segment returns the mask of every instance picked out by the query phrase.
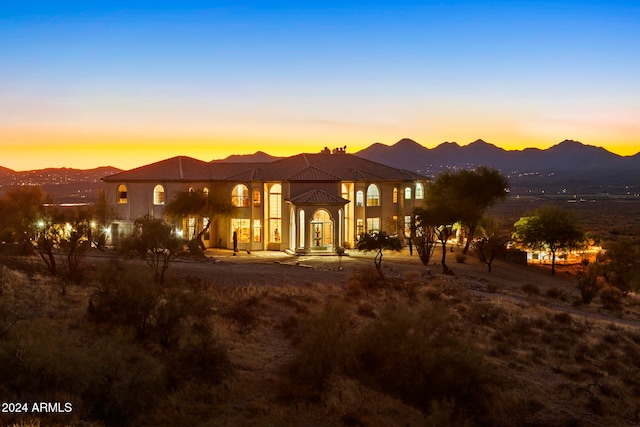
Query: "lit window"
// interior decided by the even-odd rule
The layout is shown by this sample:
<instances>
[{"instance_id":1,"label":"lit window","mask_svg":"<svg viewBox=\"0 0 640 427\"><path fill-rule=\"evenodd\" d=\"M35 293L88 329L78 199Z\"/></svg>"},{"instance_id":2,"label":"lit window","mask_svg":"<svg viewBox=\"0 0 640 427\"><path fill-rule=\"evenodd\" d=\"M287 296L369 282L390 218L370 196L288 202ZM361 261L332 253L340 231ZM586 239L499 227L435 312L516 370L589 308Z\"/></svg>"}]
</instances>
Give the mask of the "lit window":
<instances>
[{"instance_id":1,"label":"lit window","mask_svg":"<svg viewBox=\"0 0 640 427\"><path fill-rule=\"evenodd\" d=\"M409 237L411 233L411 216L404 216L404 232L405 236Z\"/></svg>"},{"instance_id":2,"label":"lit window","mask_svg":"<svg viewBox=\"0 0 640 427\"><path fill-rule=\"evenodd\" d=\"M395 188L393 190L393 198L392 200L394 204L398 203L398 190L399 189Z\"/></svg>"},{"instance_id":3,"label":"lit window","mask_svg":"<svg viewBox=\"0 0 640 427\"><path fill-rule=\"evenodd\" d=\"M126 185L122 184L117 187L117 203L120 204L127 204L128 202L128 194Z\"/></svg>"},{"instance_id":4,"label":"lit window","mask_svg":"<svg viewBox=\"0 0 640 427\"><path fill-rule=\"evenodd\" d=\"M418 199L423 199L424 197L424 189L422 184L418 183L416 185L415 194L415 198Z\"/></svg>"},{"instance_id":5,"label":"lit window","mask_svg":"<svg viewBox=\"0 0 640 427\"><path fill-rule=\"evenodd\" d=\"M254 220L253 223L253 242L261 242L261 221L259 220Z\"/></svg>"},{"instance_id":6,"label":"lit window","mask_svg":"<svg viewBox=\"0 0 640 427\"><path fill-rule=\"evenodd\" d=\"M404 190L404 196L405 200L410 200L412 197L412 192L410 187L406 187Z\"/></svg>"},{"instance_id":7,"label":"lit window","mask_svg":"<svg viewBox=\"0 0 640 427\"><path fill-rule=\"evenodd\" d=\"M377 186L373 184L370 184L367 190L367 206L379 206L380 204L380 195L379 190Z\"/></svg>"},{"instance_id":8,"label":"lit window","mask_svg":"<svg viewBox=\"0 0 640 427\"><path fill-rule=\"evenodd\" d=\"M259 190L255 190L253 193L253 204L256 208L257 207L261 206L261 194Z\"/></svg>"},{"instance_id":9,"label":"lit window","mask_svg":"<svg viewBox=\"0 0 640 427\"><path fill-rule=\"evenodd\" d=\"M235 186L232 192L232 202L233 206L238 207L249 207L249 193L247 188L244 184L240 184Z\"/></svg>"},{"instance_id":10,"label":"lit window","mask_svg":"<svg viewBox=\"0 0 640 427\"><path fill-rule=\"evenodd\" d=\"M356 206L360 207L363 206L364 202L364 195L363 191L359 190L356 194Z\"/></svg>"},{"instance_id":11,"label":"lit window","mask_svg":"<svg viewBox=\"0 0 640 427\"><path fill-rule=\"evenodd\" d=\"M235 231L237 234L237 239L238 243L250 243L250 219L233 218L231 221L232 234Z\"/></svg>"},{"instance_id":12,"label":"lit window","mask_svg":"<svg viewBox=\"0 0 640 427\"><path fill-rule=\"evenodd\" d=\"M356 237L360 237L359 236L364 233L364 224L363 219L357 219L356 222Z\"/></svg>"},{"instance_id":13,"label":"lit window","mask_svg":"<svg viewBox=\"0 0 640 427\"><path fill-rule=\"evenodd\" d=\"M209 189L206 187L204 187L203 192L205 196L208 196L209 192Z\"/></svg>"},{"instance_id":14,"label":"lit window","mask_svg":"<svg viewBox=\"0 0 640 427\"><path fill-rule=\"evenodd\" d=\"M274 184L269 191L269 229L270 237L269 235L270 242L280 243L281 239L281 217L282 213L281 204L281 196L282 188L280 184Z\"/></svg>"},{"instance_id":15,"label":"lit window","mask_svg":"<svg viewBox=\"0 0 640 427\"><path fill-rule=\"evenodd\" d=\"M153 196L153 201L154 205L164 205L165 201L165 194L164 187L161 185L157 185L154 187Z\"/></svg>"},{"instance_id":16,"label":"lit window","mask_svg":"<svg viewBox=\"0 0 640 427\"><path fill-rule=\"evenodd\" d=\"M380 218L367 218L367 233L372 233L381 231L380 230Z\"/></svg>"}]
</instances>

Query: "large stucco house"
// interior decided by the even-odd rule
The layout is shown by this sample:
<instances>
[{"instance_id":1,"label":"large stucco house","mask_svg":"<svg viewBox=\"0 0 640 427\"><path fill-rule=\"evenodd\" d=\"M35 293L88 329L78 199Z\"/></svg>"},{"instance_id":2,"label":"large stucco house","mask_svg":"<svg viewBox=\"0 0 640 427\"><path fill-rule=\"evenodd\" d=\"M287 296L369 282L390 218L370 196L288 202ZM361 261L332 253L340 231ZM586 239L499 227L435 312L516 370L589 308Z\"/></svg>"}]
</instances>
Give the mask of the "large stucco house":
<instances>
[{"instance_id":1,"label":"large stucco house","mask_svg":"<svg viewBox=\"0 0 640 427\"><path fill-rule=\"evenodd\" d=\"M271 162L254 163L206 162L183 156L168 159L103 178L108 199L112 202L118 216L111 226L111 239L116 244L120 234L130 232L135 219L148 215L157 218L163 217L165 204L172 200L176 193L185 191L224 192L237 208L233 217L216 219L204 237L206 247L232 248L234 230L240 250L265 250L294 251L300 253L319 251L334 251L339 247L351 247L360 233L384 230L392 234L402 235L412 208L422 204L427 178L417 173L390 167L349 154L340 149L330 151L326 149L317 154L301 154ZM191 217L175 225L177 232L189 239L203 228L203 218Z\"/></svg>"}]
</instances>

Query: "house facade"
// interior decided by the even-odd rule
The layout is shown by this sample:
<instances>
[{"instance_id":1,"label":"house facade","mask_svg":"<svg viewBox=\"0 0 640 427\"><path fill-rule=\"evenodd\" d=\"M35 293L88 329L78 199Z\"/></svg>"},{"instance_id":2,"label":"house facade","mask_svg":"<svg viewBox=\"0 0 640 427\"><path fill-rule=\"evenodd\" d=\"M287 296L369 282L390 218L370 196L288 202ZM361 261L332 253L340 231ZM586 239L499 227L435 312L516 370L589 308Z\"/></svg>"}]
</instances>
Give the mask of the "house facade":
<instances>
[{"instance_id":1,"label":"house facade","mask_svg":"<svg viewBox=\"0 0 640 427\"><path fill-rule=\"evenodd\" d=\"M235 231L238 250L273 250L305 253L326 251L333 252L339 247L352 247L358 235L364 232L384 231L402 236L413 208L422 204L428 178L413 172L394 168L361 158L339 149L332 152L326 149L318 154L305 153L271 162L255 163L238 163L205 162L185 156L175 157L103 178L108 199L113 205L118 218L112 222L110 233L111 242L116 245L121 234L130 232L136 219L147 215L157 218L164 217L164 207L177 193L187 191L212 192L228 197L236 209L232 216L213 219L209 230L203 237L206 247L233 248ZM175 230L186 238L193 238L209 219L189 216L180 223L174 224Z\"/></svg>"}]
</instances>

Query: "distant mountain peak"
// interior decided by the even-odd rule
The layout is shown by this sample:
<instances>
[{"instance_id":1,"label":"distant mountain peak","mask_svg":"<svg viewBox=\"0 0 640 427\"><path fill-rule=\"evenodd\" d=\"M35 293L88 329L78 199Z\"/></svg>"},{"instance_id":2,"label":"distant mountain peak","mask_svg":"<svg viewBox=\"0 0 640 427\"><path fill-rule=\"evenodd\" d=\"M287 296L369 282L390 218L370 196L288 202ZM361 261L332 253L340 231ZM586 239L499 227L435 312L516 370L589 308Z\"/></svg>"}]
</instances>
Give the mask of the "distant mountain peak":
<instances>
[{"instance_id":1,"label":"distant mountain peak","mask_svg":"<svg viewBox=\"0 0 640 427\"><path fill-rule=\"evenodd\" d=\"M393 147L399 147L414 146L418 146L422 148L424 148L424 147L415 141L409 138L403 138L393 145Z\"/></svg>"}]
</instances>

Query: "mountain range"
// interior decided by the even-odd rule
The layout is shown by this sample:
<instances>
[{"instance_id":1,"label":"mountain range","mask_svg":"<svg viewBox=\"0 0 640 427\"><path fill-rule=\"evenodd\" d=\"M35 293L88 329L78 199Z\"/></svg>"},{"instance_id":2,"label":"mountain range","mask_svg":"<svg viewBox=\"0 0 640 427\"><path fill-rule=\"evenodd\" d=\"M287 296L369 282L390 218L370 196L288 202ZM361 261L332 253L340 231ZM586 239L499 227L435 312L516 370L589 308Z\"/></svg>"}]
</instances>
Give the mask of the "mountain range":
<instances>
[{"instance_id":1,"label":"mountain range","mask_svg":"<svg viewBox=\"0 0 640 427\"><path fill-rule=\"evenodd\" d=\"M396 167L412 170L433 177L442 171L463 168L474 168L482 165L497 169L510 179L512 192L527 194L633 194L640 193L640 153L633 156L619 156L603 148L583 144L577 141L565 140L547 149L528 148L523 150L505 150L480 139L462 147L454 142L445 142L432 149L427 148L410 139L403 139L390 146L376 143L354 154L364 158Z\"/></svg>"},{"instance_id":2,"label":"mountain range","mask_svg":"<svg viewBox=\"0 0 640 427\"><path fill-rule=\"evenodd\" d=\"M395 167L419 172L432 178L442 171L476 167L482 165L500 170L510 180L510 186L512 194L557 194L561 195L592 194L617 194L640 195L640 153L632 156L619 156L603 148L583 144L577 141L565 140L547 149L528 148L523 150L506 150L479 139L467 145L462 146L454 142L445 142L434 148L429 149L410 139L405 138L392 145L377 143L353 154L367 159ZM101 178L121 171L113 167L104 167L86 170L55 168L18 172L0 166L0 194L15 186L24 185L39 185L59 202L68 203L90 202L95 199L96 190L102 187ZM259 151L249 155L234 155L213 162L271 162L281 158Z\"/></svg>"}]
</instances>

